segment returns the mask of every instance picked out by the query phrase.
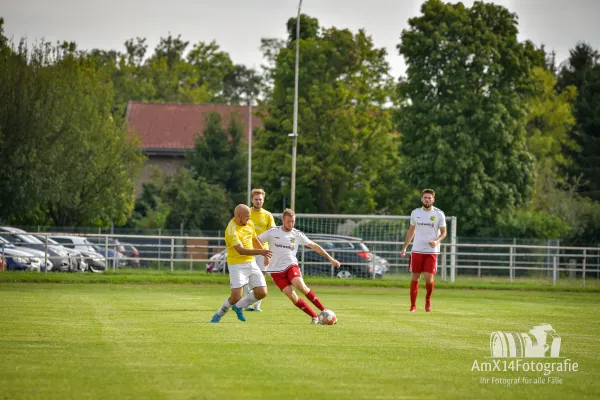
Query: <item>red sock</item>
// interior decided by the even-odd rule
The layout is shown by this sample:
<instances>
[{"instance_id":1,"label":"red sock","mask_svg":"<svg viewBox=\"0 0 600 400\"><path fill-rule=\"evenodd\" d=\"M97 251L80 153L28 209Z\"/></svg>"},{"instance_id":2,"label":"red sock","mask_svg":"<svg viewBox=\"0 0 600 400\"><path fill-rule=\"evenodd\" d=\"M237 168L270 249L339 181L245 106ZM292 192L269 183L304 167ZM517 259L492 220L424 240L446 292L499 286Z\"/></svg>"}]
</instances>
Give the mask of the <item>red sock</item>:
<instances>
[{"instance_id":1,"label":"red sock","mask_svg":"<svg viewBox=\"0 0 600 400\"><path fill-rule=\"evenodd\" d=\"M416 307L416 301L418 292L418 288L419 282L417 281L411 280L410 291L411 308L412 307Z\"/></svg>"},{"instance_id":2,"label":"red sock","mask_svg":"<svg viewBox=\"0 0 600 400\"><path fill-rule=\"evenodd\" d=\"M323 311L325 308L316 295L311 289L306 295L306 296L319 310Z\"/></svg>"},{"instance_id":3,"label":"red sock","mask_svg":"<svg viewBox=\"0 0 600 400\"><path fill-rule=\"evenodd\" d=\"M304 300L299 298L296 304L295 305L304 312L314 318L315 317L317 317L317 314L312 310L308 304L306 304Z\"/></svg>"},{"instance_id":4,"label":"red sock","mask_svg":"<svg viewBox=\"0 0 600 400\"><path fill-rule=\"evenodd\" d=\"M431 283L426 282L426 300L430 300L432 292L433 292L434 284L433 280Z\"/></svg>"}]
</instances>

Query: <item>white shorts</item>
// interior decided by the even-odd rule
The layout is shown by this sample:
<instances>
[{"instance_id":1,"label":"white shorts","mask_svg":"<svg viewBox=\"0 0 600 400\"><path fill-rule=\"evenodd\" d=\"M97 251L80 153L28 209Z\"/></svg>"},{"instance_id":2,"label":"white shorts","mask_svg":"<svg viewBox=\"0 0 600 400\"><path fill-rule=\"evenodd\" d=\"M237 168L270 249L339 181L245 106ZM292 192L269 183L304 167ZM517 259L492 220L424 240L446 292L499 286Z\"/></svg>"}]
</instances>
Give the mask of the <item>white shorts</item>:
<instances>
[{"instance_id":1,"label":"white shorts","mask_svg":"<svg viewBox=\"0 0 600 400\"><path fill-rule=\"evenodd\" d=\"M264 263L264 256L260 255L256 255L255 258L256 263L260 270L262 271L266 271L266 267L267 268Z\"/></svg>"},{"instance_id":2,"label":"white shorts","mask_svg":"<svg viewBox=\"0 0 600 400\"><path fill-rule=\"evenodd\" d=\"M267 286L265 278L262 272L257 265L255 261L237 264L230 264L229 266L230 284L231 288L240 288L247 284L249 284L251 288L263 287Z\"/></svg>"}]
</instances>

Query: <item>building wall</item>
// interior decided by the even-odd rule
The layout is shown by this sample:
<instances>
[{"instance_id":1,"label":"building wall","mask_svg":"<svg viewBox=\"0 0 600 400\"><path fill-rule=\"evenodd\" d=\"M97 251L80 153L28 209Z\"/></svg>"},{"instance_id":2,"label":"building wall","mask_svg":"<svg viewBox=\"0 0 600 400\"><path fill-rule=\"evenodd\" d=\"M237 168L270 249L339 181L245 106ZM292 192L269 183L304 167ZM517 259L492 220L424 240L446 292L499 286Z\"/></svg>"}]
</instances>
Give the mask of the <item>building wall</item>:
<instances>
[{"instance_id":1,"label":"building wall","mask_svg":"<svg viewBox=\"0 0 600 400\"><path fill-rule=\"evenodd\" d=\"M135 184L135 196L138 197L142 194L142 183L147 182L151 182L154 174L158 171L165 175L174 175L179 168L187 166L187 163L183 155L179 156L153 155L147 155L147 159L143 167L139 178L136 179Z\"/></svg>"}]
</instances>

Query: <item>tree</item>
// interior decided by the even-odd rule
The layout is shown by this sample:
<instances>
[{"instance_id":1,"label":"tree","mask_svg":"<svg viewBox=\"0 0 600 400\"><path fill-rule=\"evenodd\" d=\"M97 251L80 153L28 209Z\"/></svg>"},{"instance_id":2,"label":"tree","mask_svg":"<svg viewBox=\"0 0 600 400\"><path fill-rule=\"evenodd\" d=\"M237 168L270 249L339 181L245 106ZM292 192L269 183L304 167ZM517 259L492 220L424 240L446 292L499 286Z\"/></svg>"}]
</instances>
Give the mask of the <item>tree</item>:
<instances>
[{"instance_id":1,"label":"tree","mask_svg":"<svg viewBox=\"0 0 600 400\"><path fill-rule=\"evenodd\" d=\"M559 79L559 85L562 91L569 90L569 85L577 88L578 95L574 107L574 113L577 123L575 128L571 130L571 139L577 144L577 148L566 148L567 153L574 159L574 164L567 169L573 175L583 177L583 182L579 189L581 194L588 196L596 201L600 200L600 156L600 54L585 43L579 43L570 53L570 57L560 70Z\"/></svg>"},{"instance_id":2,"label":"tree","mask_svg":"<svg viewBox=\"0 0 600 400\"><path fill-rule=\"evenodd\" d=\"M302 15L301 20L297 173L296 212L359 213L374 212L391 204L395 199L381 199L375 191L386 184L393 186L395 182L383 182L379 179L383 172L395 171L398 164L397 147L386 104L392 91L385 49L375 48L372 39L362 30L355 34L348 30L320 29L316 19ZM292 130L295 66L295 18L288 22L288 44L277 53L275 65L271 72L274 82L267 113L263 115L264 129L257 132L256 153L257 162L253 178L270 193L266 200L278 205L289 189L289 178L291 171L291 141L288 135ZM392 178L399 176L391 172Z\"/></svg>"},{"instance_id":3,"label":"tree","mask_svg":"<svg viewBox=\"0 0 600 400\"><path fill-rule=\"evenodd\" d=\"M492 223L501 215L517 208L526 203L532 191L534 158L526 149L525 121L526 99L532 92L531 71L533 66L542 66L544 62L543 52L536 51L531 44L517 42L517 18L503 7L477 1L470 9L461 4L446 4L438 0L428 0L421 6L422 15L409 20L409 29L403 31L398 49L407 62L407 76L398 87L400 98L404 100L399 113L399 130L402 134L401 152L406 158L404 173L410 183L420 188L431 187L438 191L438 204L448 215L458 216L462 233L473 233L477 227Z\"/></svg>"},{"instance_id":4,"label":"tree","mask_svg":"<svg viewBox=\"0 0 600 400\"><path fill-rule=\"evenodd\" d=\"M106 226L111 223L121 224L133 208L133 178L142 162L136 144L128 139L123 121L111 113L114 95L110 78L78 51L73 43L65 43L54 46L44 42L34 46L31 52L23 39L18 48L0 57L0 154L4 166L0 172L0 217L10 223L32 224L77 225Z\"/></svg>"},{"instance_id":5,"label":"tree","mask_svg":"<svg viewBox=\"0 0 600 400\"><path fill-rule=\"evenodd\" d=\"M186 229L197 230L223 230L231 217L233 205L222 185L208 183L204 177L194 177L190 170L182 168L174 176L164 176L160 174L154 176L153 182L144 184L142 195L137 200L134 214L127 224L132 227L146 229L155 228L179 229L183 225Z\"/></svg>"},{"instance_id":6,"label":"tree","mask_svg":"<svg viewBox=\"0 0 600 400\"><path fill-rule=\"evenodd\" d=\"M221 115L214 113L209 113L206 117L206 127L204 133L197 137L194 150L186 155L194 176L204 178L208 184L222 185L236 204L245 202L245 193L247 174L246 154L243 139L242 129L235 116L231 120L227 131L223 128Z\"/></svg>"}]
</instances>

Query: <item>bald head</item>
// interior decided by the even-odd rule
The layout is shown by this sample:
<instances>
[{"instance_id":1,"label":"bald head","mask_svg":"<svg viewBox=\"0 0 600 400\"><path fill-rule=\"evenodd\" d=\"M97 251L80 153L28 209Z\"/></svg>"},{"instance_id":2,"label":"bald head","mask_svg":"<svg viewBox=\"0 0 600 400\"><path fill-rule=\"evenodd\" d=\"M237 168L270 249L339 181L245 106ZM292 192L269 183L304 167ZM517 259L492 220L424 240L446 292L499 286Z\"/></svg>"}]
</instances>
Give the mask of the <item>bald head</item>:
<instances>
[{"instance_id":1,"label":"bald head","mask_svg":"<svg viewBox=\"0 0 600 400\"><path fill-rule=\"evenodd\" d=\"M234 211L234 219L237 225L244 226L246 225L249 219L250 215L250 208L244 204L240 204L238 205L237 205Z\"/></svg>"}]
</instances>

